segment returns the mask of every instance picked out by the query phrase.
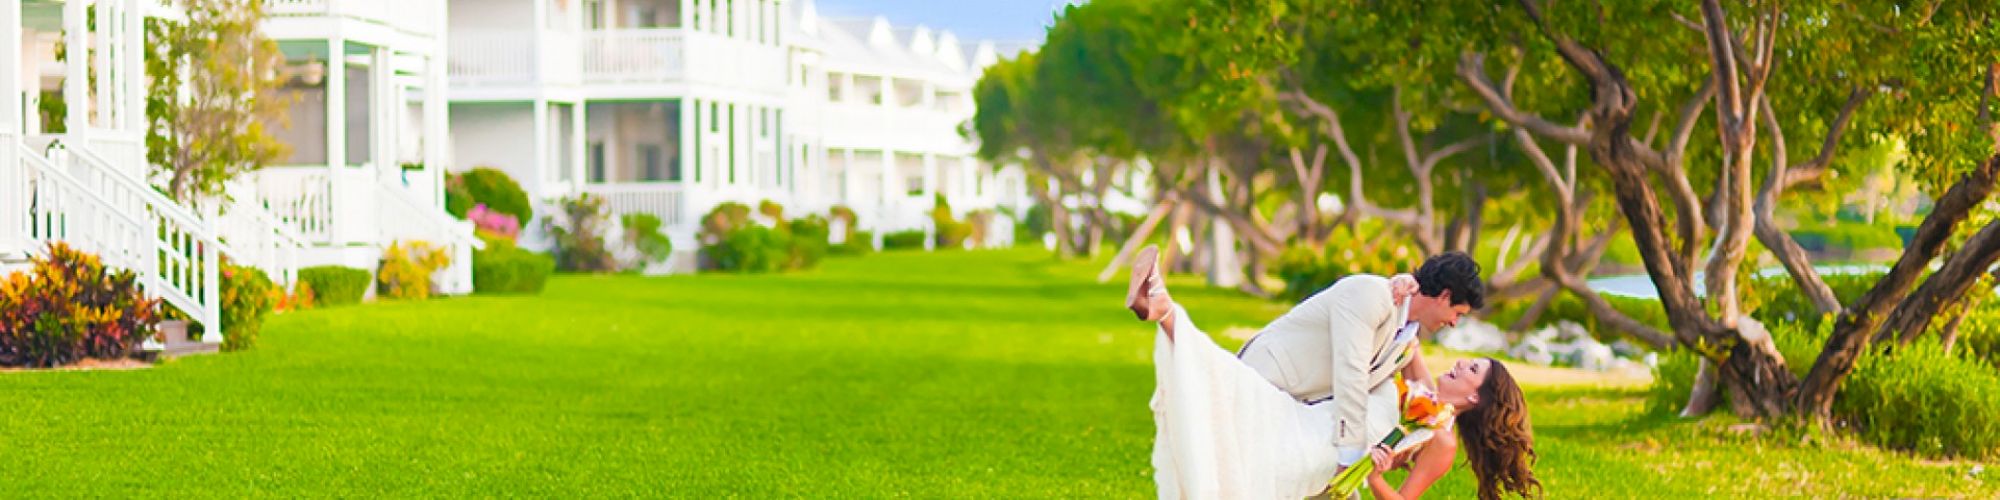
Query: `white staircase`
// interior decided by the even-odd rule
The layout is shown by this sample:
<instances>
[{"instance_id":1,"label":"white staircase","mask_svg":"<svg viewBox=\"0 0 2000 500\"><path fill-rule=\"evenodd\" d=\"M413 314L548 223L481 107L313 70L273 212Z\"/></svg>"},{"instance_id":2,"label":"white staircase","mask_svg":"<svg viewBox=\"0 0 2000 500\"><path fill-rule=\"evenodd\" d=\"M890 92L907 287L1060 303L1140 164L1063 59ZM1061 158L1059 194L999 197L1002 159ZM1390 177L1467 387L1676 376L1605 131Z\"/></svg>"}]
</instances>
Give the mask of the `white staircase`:
<instances>
[{"instance_id":1,"label":"white staircase","mask_svg":"<svg viewBox=\"0 0 2000 500\"><path fill-rule=\"evenodd\" d=\"M433 275L432 281L442 293L455 295L467 294L473 292L472 269L473 250L484 248L484 243L476 237L473 223L455 219L439 206L422 202L405 187L384 180L378 183L377 203L379 220L384 237L398 241L420 240L446 249L450 257L450 264Z\"/></svg>"},{"instance_id":2,"label":"white staircase","mask_svg":"<svg viewBox=\"0 0 2000 500\"><path fill-rule=\"evenodd\" d=\"M288 293L295 291L301 254L307 246L304 236L261 204L253 187L232 184L228 190L218 222L224 253L238 264L257 268Z\"/></svg>"},{"instance_id":3,"label":"white staircase","mask_svg":"<svg viewBox=\"0 0 2000 500\"><path fill-rule=\"evenodd\" d=\"M84 150L52 142L46 153L14 144L7 145L18 164L12 170L18 176L8 188L22 196L9 209L18 211L17 232L29 253L39 252L50 242L62 242L99 256L105 265L135 271L144 290L205 325L220 325L219 268L222 245L211 225L183 207ZM209 344L223 341L220 327L208 329L200 340Z\"/></svg>"}]
</instances>

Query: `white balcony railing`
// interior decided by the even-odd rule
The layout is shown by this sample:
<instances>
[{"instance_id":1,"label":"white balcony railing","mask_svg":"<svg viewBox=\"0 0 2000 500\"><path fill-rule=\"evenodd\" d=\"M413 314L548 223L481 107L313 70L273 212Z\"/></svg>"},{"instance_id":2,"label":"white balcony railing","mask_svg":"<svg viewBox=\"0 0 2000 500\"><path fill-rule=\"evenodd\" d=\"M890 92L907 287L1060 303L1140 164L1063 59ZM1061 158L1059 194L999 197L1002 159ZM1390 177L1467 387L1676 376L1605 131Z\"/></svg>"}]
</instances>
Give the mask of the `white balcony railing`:
<instances>
[{"instance_id":1,"label":"white balcony railing","mask_svg":"<svg viewBox=\"0 0 2000 500\"><path fill-rule=\"evenodd\" d=\"M267 15L274 17L311 17L315 16L342 17L385 24L404 31L422 34L434 34L440 31L437 14L440 0L264 0Z\"/></svg>"},{"instance_id":2,"label":"white balcony railing","mask_svg":"<svg viewBox=\"0 0 2000 500\"><path fill-rule=\"evenodd\" d=\"M531 53L535 40L525 31L488 31L454 30L450 33L448 73L452 84L462 85L520 84L533 82L536 77L536 57L523 57Z\"/></svg>"},{"instance_id":3,"label":"white balcony railing","mask_svg":"<svg viewBox=\"0 0 2000 500\"><path fill-rule=\"evenodd\" d=\"M679 79L684 73L686 65L682 31L677 29L620 29L585 32L581 38L583 80L589 83L611 83L652 82Z\"/></svg>"},{"instance_id":4,"label":"white balcony railing","mask_svg":"<svg viewBox=\"0 0 2000 500\"><path fill-rule=\"evenodd\" d=\"M678 183L612 183L608 184L584 184L584 191L605 198L607 209L615 216L631 213L648 213L660 218L663 225L670 228L679 227L690 222L686 205L683 186Z\"/></svg>"},{"instance_id":5,"label":"white balcony railing","mask_svg":"<svg viewBox=\"0 0 2000 500\"><path fill-rule=\"evenodd\" d=\"M453 85L468 87L520 85L540 83L547 84L572 84L579 81L579 47L576 35L557 31L544 31L539 34L541 45L537 47L537 32L524 30L453 30L450 35L449 74Z\"/></svg>"}]
</instances>

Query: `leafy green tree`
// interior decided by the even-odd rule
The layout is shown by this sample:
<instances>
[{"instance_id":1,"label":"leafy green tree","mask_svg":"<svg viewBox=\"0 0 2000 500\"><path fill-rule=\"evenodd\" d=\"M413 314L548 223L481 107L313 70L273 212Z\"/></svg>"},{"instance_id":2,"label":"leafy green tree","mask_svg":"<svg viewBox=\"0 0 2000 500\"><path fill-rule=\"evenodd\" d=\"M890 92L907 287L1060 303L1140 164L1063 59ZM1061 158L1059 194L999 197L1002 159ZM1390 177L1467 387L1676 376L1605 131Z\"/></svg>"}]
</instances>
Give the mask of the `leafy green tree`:
<instances>
[{"instance_id":1,"label":"leafy green tree","mask_svg":"<svg viewBox=\"0 0 2000 500\"><path fill-rule=\"evenodd\" d=\"M281 89L286 78L284 60L275 43L260 32L266 2L258 0L176 0L171 3L186 14L184 19L147 18L146 74L149 78L147 104L148 129L147 160L159 169L167 195L182 202L222 194L224 183L240 174L263 167L281 157L288 148L267 127L286 122L286 108L294 97Z\"/></svg>"}]
</instances>

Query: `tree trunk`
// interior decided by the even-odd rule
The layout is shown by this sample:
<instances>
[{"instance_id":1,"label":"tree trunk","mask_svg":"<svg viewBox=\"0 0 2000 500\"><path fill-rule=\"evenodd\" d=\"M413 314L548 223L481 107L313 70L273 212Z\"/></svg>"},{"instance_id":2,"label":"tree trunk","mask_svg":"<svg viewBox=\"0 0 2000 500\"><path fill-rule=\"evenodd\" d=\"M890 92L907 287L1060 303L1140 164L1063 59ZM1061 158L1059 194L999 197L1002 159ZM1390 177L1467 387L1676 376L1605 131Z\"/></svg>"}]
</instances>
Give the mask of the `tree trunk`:
<instances>
[{"instance_id":1,"label":"tree trunk","mask_svg":"<svg viewBox=\"0 0 2000 500\"><path fill-rule=\"evenodd\" d=\"M1888 273L1854 304L1838 317L1833 331L1808 375L1798 396L1797 406L1823 425L1830 420L1833 399L1845 377L1851 373L1860 354L1874 337L1877 326L1881 324L1893 305L1903 302L1915 281L1952 235L1953 228L1969 215L1970 211L1990 197L2000 176L2000 154L1996 154L1952 185L1936 202L1932 212L1923 219L1910 243Z\"/></svg>"},{"instance_id":2,"label":"tree trunk","mask_svg":"<svg viewBox=\"0 0 2000 500\"><path fill-rule=\"evenodd\" d=\"M1923 333L1940 312L1964 300L1973 287L2000 256L2000 219L1989 223L1968 239L1960 249L1947 258L1944 264L1926 280L1889 315L1874 341L1881 342L1892 336L1897 339L1899 345L1907 345Z\"/></svg>"},{"instance_id":3,"label":"tree trunk","mask_svg":"<svg viewBox=\"0 0 2000 500\"><path fill-rule=\"evenodd\" d=\"M1167 236L1168 241L1164 258L1167 264L1166 268L1179 273L1192 273L1192 259L1188 259L1186 254L1193 249L1183 245L1181 238L1183 233L1192 233L1190 225L1194 212L1194 207L1187 203L1177 203L1173 213ZM1191 238L1187 241L1198 241L1198 238Z\"/></svg>"},{"instance_id":4,"label":"tree trunk","mask_svg":"<svg viewBox=\"0 0 2000 500\"><path fill-rule=\"evenodd\" d=\"M1942 348L1945 354L1950 354L1958 337L1959 328L1965 318L1974 310L1978 308L1986 296L1985 294L1976 295L1975 297L1958 309L1940 333Z\"/></svg>"}]
</instances>

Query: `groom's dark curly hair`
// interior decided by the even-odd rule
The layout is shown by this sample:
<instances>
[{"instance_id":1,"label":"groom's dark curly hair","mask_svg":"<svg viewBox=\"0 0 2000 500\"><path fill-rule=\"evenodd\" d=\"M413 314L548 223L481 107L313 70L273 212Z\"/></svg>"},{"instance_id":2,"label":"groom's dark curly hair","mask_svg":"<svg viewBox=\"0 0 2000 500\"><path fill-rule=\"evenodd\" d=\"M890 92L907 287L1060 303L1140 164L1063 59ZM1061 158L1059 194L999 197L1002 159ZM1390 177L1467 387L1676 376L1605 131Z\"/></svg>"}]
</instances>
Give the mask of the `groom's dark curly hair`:
<instances>
[{"instance_id":1,"label":"groom's dark curly hair","mask_svg":"<svg viewBox=\"0 0 2000 500\"><path fill-rule=\"evenodd\" d=\"M1436 297L1446 290L1451 291L1451 305L1466 305L1475 310L1483 308L1485 288L1480 276L1481 266L1464 252L1448 251L1428 258L1413 274L1419 285L1419 294L1430 297Z\"/></svg>"}]
</instances>

